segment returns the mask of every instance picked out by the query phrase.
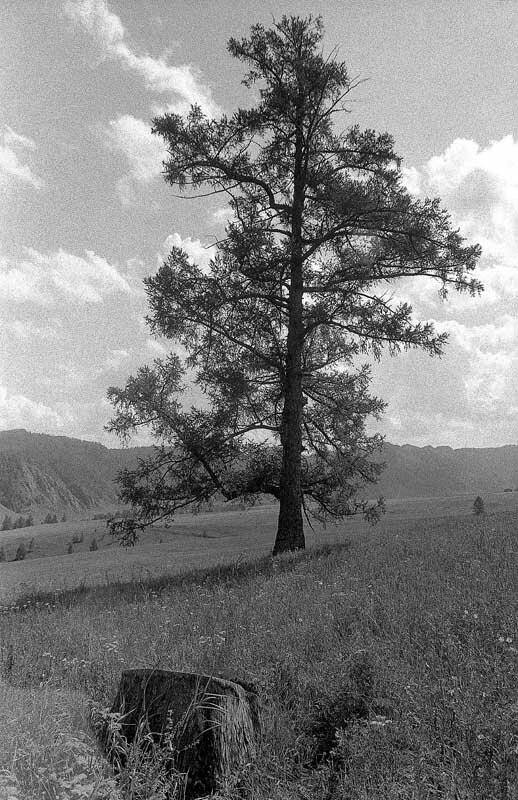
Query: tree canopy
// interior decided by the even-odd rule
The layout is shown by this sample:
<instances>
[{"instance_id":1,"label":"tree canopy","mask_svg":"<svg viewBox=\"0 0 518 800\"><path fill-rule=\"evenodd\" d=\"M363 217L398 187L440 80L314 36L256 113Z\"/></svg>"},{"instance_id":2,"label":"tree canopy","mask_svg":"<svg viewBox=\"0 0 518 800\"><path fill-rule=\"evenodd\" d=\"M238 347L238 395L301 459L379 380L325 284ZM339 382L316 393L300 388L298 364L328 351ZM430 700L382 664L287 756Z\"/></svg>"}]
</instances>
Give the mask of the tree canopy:
<instances>
[{"instance_id":1,"label":"tree canopy","mask_svg":"<svg viewBox=\"0 0 518 800\"><path fill-rule=\"evenodd\" d=\"M219 193L228 200L229 221L207 269L193 263L183 250L175 247L157 274L146 279L151 331L186 349L183 360L177 352L140 369L123 388L108 391L116 410L109 429L125 437L141 426L149 426L158 442L154 456L121 475L121 496L138 510L138 518L119 522L119 533L131 542L139 527L219 494L227 499L252 498L267 492L279 500L279 522L274 552L304 547L303 513L338 518L362 510L371 515L377 510L361 496L363 484L376 481L382 467L372 457L382 438L366 434L365 419L382 414L384 401L369 395L369 360L413 346L438 356L447 340L429 323L415 320L410 305L393 299L395 282L408 277L434 278L444 298L449 288L474 294L482 288L471 275L480 254L478 245L467 246L437 199L417 199L409 194L402 181L401 163L390 135L343 125L348 94L356 87L344 64L322 52L323 28L321 19L284 17L270 29L254 24L248 38L228 41L229 53L249 66L244 85L260 89L256 105L212 120L194 106L186 119L170 112L154 120L153 131L164 139L169 155L164 164L165 181L187 193ZM203 398L198 407L184 408L181 397L187 370Z\"/></svg>"}]
</instances>

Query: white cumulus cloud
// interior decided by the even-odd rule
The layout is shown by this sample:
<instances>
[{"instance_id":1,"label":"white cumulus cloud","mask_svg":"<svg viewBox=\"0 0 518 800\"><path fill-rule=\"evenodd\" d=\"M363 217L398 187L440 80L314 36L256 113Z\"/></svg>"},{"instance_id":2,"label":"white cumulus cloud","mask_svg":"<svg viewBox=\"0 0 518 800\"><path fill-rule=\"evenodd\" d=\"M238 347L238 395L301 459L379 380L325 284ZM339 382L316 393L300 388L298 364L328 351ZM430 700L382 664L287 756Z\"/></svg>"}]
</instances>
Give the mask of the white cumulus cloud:
<instances>
[{"instance_id":1,"label":"white cumulus cloud","mask_svg":"<svg viewBox=\"0 0 518 800\"><path fill-rule=\"evenodd\" d=\"M119 17L110 10L105 0L71 0L65 3L65 11L72 20L86 30L105 56L118 61L126 69L142 77L147 88L156 93L169 95L168 107L180 114L186 114L193 104L199 105L204 113L210 116L219 115L219 110L212 97L210 89L202 83L197 70L191 64L177 65L170 65L164 56L154 57L146 53L140 54L129 44L125 28Z\"/></svg>"},{"instance_id":2,"label":"white cumulus cloud","mask_svg":"<svg viewBox=\"0 0 518 800\"><path fill-rule=\"evenodd\" d=\"M9 392L5 386L0 385L0 429L26 428L40 430L46 428L53 429L63 427L64 421L62 417L56 410L41 402L33 400L22 394Z\"/></svg>"},{"instance_id":3,"label":"white cumulus cloud","mask_svg":"<svg viewBox=\"0 0 518 800\"><path fill-rule=\"evenodd\" d=\"M17 133L7 125L0 133L0 189L6 190L15 182L25 183L36 189L42 189L43 181L33 172L28 164L23 163L24 151L36 149L35 142L30 138Z\"/></svg>"},{"instance_id":4,"label":"white cumulus cloud","mask_svg":"<svg viewBox=\"0 0 518 800\"><path fill-rule=\"evenodd\" d=\"M107 130L108 144L116 150L123 154L128 164L129 172L118 181L117 190L123 204L128 205L134 202L136 184L148 184L162 173L163 167L163 162L167 155L167 151L161 139L151 133L151 129L149 124L128 114L122 116L115 120L110 121Z\"/></svg>"},{"instance_id":5,"label":"white cumulus cloud","mask_svg":"<svg viewBox=\"0 0 518 800\"><path fill-rule=\"evenodd\" d=\"M190 237L182 238L178 231L167 237L162 246L163 253L168 255L173 247L180 248L185 251L191 262L199 267L203 272L208 272L209 264L214 255L213 249L209 248L199 240ZM159 264L163 259L159 254Z\"/></svg>"},{"instance_id":6,"label":"white cumulus cloud","mask_svg":"<svg viewBox=\"0 0 518 800\"><path fill-rule=\"evenodd\" d=\"M112 144L125 155L129 163L131 176L140 181L149 182L162 172L162 163L167 154L165 147L161 139L151 133L150 125L130 115L125 115L109 123L109 137Z\"/></svg>"},{"instance_id":7,"label":"white cumulus cloud","mask_svg":"<svg viewBox=\"0 0 518 800\"><path fill-rule=\"evenodd\" d=\"M478 303L489 305L518 297L518 141L509 135L484 147L471 140L457 139L441 154L433 157L420 169L412 167L404 171L404 180L409 191L420 196L439 196L451 215L454 223L469 242L478 242L482 247L482 256L476 276L484 283L485 290ZM473 301L469 297L459 296L452 292L450 296L455 308L468 309Z\"/></svg>"},{"instance_id":8,"label":"white cumulus cloud","mask_svg":"<svg viewBox=\"0 0 518 800\"><path fill-rule=\"evenodd\" d=\"M17 302L30 301L42 304L47 304L64 297L76 302L85 303L101 303L106 296L116 292L131 293L132 289L126 280L113 265L91 251L86 251L85 257L77 256L60 249L56 252L45 254L26 247L25 258L15 261L4 259L0 260L0 297L5 301L11 300Z\"/></svg>"}]
</instances>

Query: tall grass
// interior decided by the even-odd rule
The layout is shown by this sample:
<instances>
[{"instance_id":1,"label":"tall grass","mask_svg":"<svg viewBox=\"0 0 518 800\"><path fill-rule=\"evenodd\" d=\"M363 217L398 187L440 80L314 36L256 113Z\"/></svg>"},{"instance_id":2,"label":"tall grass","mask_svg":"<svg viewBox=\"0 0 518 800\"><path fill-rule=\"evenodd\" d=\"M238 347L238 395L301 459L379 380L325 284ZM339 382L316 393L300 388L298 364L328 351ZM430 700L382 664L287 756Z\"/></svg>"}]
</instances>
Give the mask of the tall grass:
<instances>
[{"instance_id":1,"label":"tall grass","mask_svg":"<svg viewBox=\"0 0 518 800\"><path fill-rule=\"evenodd\" d=\"M256 685L263 701L263 733L260 759L244 778L252 798L348 798L352 800L518 798L518 569L517 514L507 512L484 516L421 521L388 537L376 532L347 545L166 579L25 599L17 610L10 608L0 615L0 676L6 700L0 713L0 762L22 798L115 797L114 788L86 728L84 704L88 697L105 706L111 704L121 669L139 667L191 670L243 679ZM71 766L77 755L60 761L50 722L54 713L64 715L59 731L82 752L75 774ZM90 759L87 790L77 780L73 793L59 795L61 782L85 771L84 759ZM24 721L24 704L37 699L36 719L29 727Z\"/></svg>"}]
</instances>

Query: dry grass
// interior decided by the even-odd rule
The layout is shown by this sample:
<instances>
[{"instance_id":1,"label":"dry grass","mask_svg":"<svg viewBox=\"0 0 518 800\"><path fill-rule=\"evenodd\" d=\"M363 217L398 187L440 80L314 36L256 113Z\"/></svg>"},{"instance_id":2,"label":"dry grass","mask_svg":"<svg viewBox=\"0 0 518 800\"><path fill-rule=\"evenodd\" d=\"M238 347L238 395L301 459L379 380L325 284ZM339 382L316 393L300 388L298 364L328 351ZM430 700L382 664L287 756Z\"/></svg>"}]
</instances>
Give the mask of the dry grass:
<instances>
[{"instance_id":1,"label":"dry grass","mask_svg":"<svg viewBox=\"0 0 518 800\"><path fill-rule=\"evenodd\" d=\"M82 586L108 585L120 581L140 581L183 572L194 568L229 563L236 559L260 556L270 552L274 539L278 512L276 506L261 506L244 511L236 507L232 510L179 516L170 528L159 527L150 529L135 548L121 550L108 533L104 520L87 520L36 526L18 531L0 532L0 546L4 546L8 559L13 559L19 543L34 540L33 548L24 561L0 563L0 604L12 603L17 597L40 591L55 592ZM471 513L473 499L470 495L450 498L421 498L387 501L387 512L376 529L378 535L391 536L424 518L449 519ZM320 545L339 541L345 537L354 541L372 533L370 526L359 516L334 526L315 525L314 531L307 530L307 546ZM516 508L517 500L513 493L500 493L485 498L487 512ZM89 546L95 536L99 549L90 553ZM67 554L68 544L74 540L73 553Z\"/></svg>"},{"instance_id":2,"label":"dry grass","mask_svg":"<svg viewBox=\"0 0 518 800\"><path fill-rule=\"evenodd\" d=\"M190 670L241 678L256 684L265 703L260 760L247 777L250 796L258 800L287 798L449 800L517 798L518 792L518 514L508 509L476 519L471 515L402 521L390 534L380 528L341 547L234 565L183 577L71 592L54 600L42 596L38 607L5 612L0 618L0 669L8 708L0 727L11 749L3 750L2 766L15 775L23 798L102 797L102 768L92 760L90 773L100 784L94 793L56 795L38 775L54 762L57 782L67 777L51 742L23 721L29 697L34 699L43 731L50 730L53 712L69 721L59 726L72 741L84 741L84 722L70 710L81 706L77 698L91 698L104 705L111 703L122 668L143 667ZM38 751L38 762L22 754Z\"/></svg>"}]
</instances>

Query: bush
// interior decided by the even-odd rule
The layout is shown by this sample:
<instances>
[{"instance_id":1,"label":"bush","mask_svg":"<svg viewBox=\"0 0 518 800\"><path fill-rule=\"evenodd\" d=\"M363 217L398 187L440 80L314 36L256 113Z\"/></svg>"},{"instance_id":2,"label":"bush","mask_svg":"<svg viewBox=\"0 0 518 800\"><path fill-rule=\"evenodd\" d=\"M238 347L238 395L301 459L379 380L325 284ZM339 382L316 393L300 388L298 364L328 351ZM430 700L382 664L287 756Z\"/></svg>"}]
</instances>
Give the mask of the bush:
<instances>
[{"instance_id":1,"label":"bush","mask_svg":"<svg viewBox=\"0 0 518 800\"><path fill-rule=\"evenodd\" d=\"M21 542L18 546L16 552L14 561L20 561L25 559L27 554L27 552L26 547L24 542Z\"/></svg>"},{"instance_id":2,"label":"bush","mask_svg":"<svg viewBox=\"0 0 518 800\"><path fill-rule=\"evenodd\" d=\"M484 513L484 503L481 497L477 496L474 502L473 507L473 513L478 516Z\"/></svg>"},{"instance_id":3,"label":"bush","mask_svg":"<svg viewBox=\"0 0 518 800\"><path fill-rule=\"evenodd\" d=\"M67 547L67 554L73 554L73 543L71 542L70 541Z\"/></svg>"},{"instance_id":4,"label":"bush","mask_svg":"<svg viewBox=\"0 0 518 800\"><path fill-rule=\"evenodd\" d=\"M96 538L94 537L91 542L89 548L90 551L97 551L98 549L98 544Z\"/></svg>"},{"instance_id":5,"label":"bush","mask_svg":"<svg viewBox=\"0 0 518 800\"><path fill-rule=\"evenodd\" d=\"M2 531L11 530L13 525L12 520L10 516L6 515L4 518L2 526Z\"/></svg>"},{"instance_id":6,"label":"bush","mask_svg":"<svg viewBox=\"0 0 518 800\"><path fill-rule=\"evenodd\" d=\"M1 546L0 549L0 562L4 562L7 560L4 546Z\"/></svg>"}]
</instances>

